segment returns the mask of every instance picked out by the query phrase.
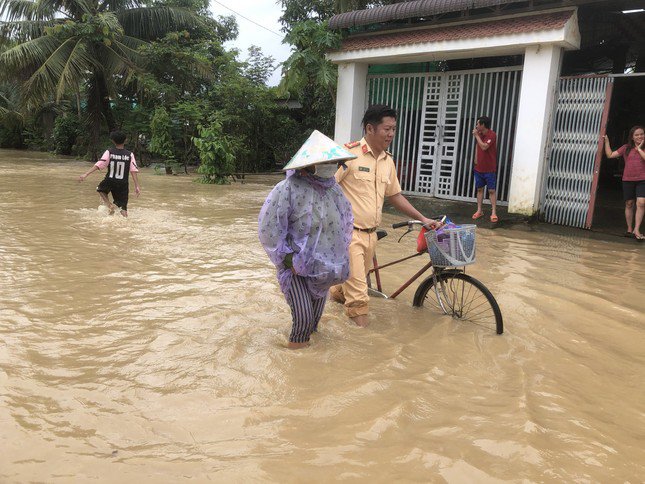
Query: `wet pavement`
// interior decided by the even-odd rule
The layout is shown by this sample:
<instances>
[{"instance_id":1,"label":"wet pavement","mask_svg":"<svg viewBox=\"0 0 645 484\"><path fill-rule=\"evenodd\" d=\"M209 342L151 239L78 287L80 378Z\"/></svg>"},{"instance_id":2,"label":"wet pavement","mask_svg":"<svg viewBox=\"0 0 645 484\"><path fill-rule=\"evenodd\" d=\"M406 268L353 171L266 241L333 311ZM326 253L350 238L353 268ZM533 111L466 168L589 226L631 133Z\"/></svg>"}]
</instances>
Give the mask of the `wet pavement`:
<instances>
[{"instance_id":1,"label":"wet pavement","mask_svg":"<svg viewBox=\"0 0 645 484\"><path fill-rule=\"evenodd\" d=\"M489 204L484 203L484 210L485 216L473 222L471 218L476 209L476 203L470 202L411 196L407 196L411 203L421 212L430 216L447 214L456 223L474 223L479 227L490 229L502 229L524 230L532 232L541 232L571 236L575 236L595 240L602 240L615 241L619 239L631 245L640 243L635 240L622 237L625 230L624 214L622 206L606 207L601 207L597 210L591 230L552 224L541 221L537 215L530 217L518 214L508 213L508 206L497 205L498 220L497 224L490 221L491 208ZM389 213L396 214L396 210L386 203L384 210Z\"/></svg>"}]
</instances>

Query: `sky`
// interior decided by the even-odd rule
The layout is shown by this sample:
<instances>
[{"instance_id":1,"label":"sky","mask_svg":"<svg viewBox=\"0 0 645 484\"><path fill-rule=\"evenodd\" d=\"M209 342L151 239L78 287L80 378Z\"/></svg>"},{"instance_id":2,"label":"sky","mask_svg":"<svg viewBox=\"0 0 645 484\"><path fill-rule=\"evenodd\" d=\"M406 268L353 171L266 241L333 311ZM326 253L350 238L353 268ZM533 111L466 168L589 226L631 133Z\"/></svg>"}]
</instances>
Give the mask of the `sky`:
<instances>
[{"instance_id":1,"label":"sky","mask_svg":"<svg viewBox=\"0 0 645 484\"><path fill-rule=\"evenodd\" d=\"M210 10L215 17L233 15L237 21L239 32L238 38L234 41L225 43L227 48L237 48L240 52L239 60L245 60L247 56L247 50L250 45L258 45L264 54L272 56L277 64L286 60L290 54L290 46L281 43L285 35L280 31L281 27L279 20L282 12L277 0L210 0ZM279 65L268 81L269 85L274 86L280 82L281 69Z\"/></svg>"}]
</instances>

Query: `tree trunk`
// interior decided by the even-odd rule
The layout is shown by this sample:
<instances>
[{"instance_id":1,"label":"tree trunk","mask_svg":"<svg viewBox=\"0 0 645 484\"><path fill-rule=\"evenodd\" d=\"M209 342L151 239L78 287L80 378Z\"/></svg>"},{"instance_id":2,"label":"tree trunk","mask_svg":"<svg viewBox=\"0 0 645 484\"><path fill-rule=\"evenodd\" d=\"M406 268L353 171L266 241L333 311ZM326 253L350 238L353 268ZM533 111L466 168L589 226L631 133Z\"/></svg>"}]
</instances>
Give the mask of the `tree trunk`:
<instances>
[{"instance_id":1,"label":"tree trunk","mask_svg":"<svg viewBox=\"0 0 645 484\"><path fill-rule=\"evenodd\" d=\"M88 119L90 130L90 154L92 161L96 161L98 158L100 134L103 120L105 120L109 131L116 129L116 122L111 109L107 84L101 72L95 72L89 81L88 92Z\"/></svg>"},{"instance_id":2,"label":"tree trunk","mask_svg":"<svg viewBox=\"0 0 645 484\"><path fill-rule=\"evenodd\" d=\"M77 85L76 94L75 92L76 97L77 111L77 115L79 122L82 120L81 107L80 91Z\"/></svg>"},{"instance_id":3,"label":"tree trunk","mask_svg":"<svg viewBox=\"0 0 645 484\"><path fill-rule=\"evenodd\" d=\"M95 77L89 80L87 99L88 121L90 135L89 154L92 162L96 162L98 159L98 144L100 136L101 122L101 109L100 94Z\"/></svg>"},{"instance_id":4,"label":"tree trunk","mask_svg":"<svg viewBox=\"0 0 645 484\"><path fill-rule=\"evenodd\" d=\"M106 122L109 132L114 131L117 127L115 119L111 109L109 94L106 81L102 73L96 73L95 77L97 81L97 85L100 95L100 102L101 112Z\"/></svg>"}]
</instances>

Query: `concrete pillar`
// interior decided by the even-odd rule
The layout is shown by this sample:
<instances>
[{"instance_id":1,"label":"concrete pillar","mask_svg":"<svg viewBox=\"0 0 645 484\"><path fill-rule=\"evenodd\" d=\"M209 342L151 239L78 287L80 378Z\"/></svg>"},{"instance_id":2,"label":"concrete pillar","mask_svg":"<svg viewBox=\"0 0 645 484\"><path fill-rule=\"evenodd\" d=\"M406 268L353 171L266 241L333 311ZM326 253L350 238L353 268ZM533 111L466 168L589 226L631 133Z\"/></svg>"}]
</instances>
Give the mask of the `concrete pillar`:
<instances>
[{"instance_id":1,"label":"concrete pillar","mask_svg":"<svg viewBox=\"0 0 645 484\"><path fill-rule=\"evenodd\" d=\"M366 108L365 104L366 94L366 81L368 69L368 64L364 63L340 63L338 66L338 76L336 109L335 128L334 138L336 142L341 144L352 141L359 140L362 136L361 120Z\"/></svg>"},{"instance_id":2,"label":"concrete pillar","mask_svg":"<svg viewBox=\"0 0 645 484\"><path fill-rule=\"evenodd\" d=\"M546 150L551 132L550 122L553 111L554 96L560 71L562 48L555 46L529 46L525 52L518 112L508 210L511 213L534 215L538 211L546 157Z\"/></svg>"}]
</instances>

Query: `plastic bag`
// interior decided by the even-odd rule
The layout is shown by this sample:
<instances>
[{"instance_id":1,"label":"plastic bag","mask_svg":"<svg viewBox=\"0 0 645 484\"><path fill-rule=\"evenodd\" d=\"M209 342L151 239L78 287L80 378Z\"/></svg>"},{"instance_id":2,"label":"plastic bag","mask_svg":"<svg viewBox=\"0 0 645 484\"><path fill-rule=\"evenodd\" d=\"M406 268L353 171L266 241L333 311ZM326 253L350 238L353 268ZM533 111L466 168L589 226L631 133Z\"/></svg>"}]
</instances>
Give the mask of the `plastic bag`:
<instances>
[{"instance_id":1,"label":"plastic bag","mask_svg":"<svg viewBox=\"0 0 645 484\"><path fill-rule=\"evenodd\" d=\"M454 228L458 228L461 226L454 224L447 216L444 221L444 225L436 231L437 233L437 240L439 241L443 240L447 236L443 232L447 229ZM427 242L425 236L427 229L424 227L422 227L417 240L417 252L424 252L428 250Z\"/></svg>"},{"instance_id":2,"label":"plastic bag","mask_svg":"<svg viewBox=\"0 0 645 484\"><path fill-rule=\"evenodd\" d=\"M426 231L427 233L427 229L424 227L422 227L417 239L417 252L424 252L428 250L427 242L425 236Z\"/></svg>"}]
</instances>

